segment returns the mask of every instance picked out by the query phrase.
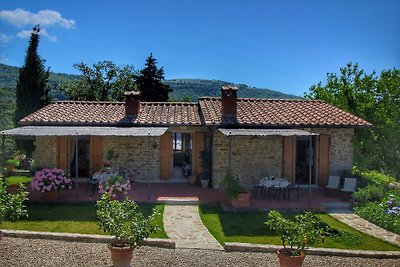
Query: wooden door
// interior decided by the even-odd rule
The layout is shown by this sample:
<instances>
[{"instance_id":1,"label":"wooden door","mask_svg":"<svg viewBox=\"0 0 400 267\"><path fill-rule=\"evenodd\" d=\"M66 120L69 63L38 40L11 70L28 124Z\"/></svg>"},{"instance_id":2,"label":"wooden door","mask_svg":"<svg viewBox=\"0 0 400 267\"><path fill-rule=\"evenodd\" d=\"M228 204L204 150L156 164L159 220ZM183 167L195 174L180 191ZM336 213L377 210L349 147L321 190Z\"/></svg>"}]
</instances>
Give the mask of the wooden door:
<instances>
[{"instance_id":1,"label":"wooden door","mask_svg":"<svg viewBox=\"0 0 400 267\"><path fill-rule=\"evenodd\" d=\"M331 136L329 135L320 135L319 137L318 156L319 184L319 185L323 186L327 185L328 175L329 177L330 160L331 140Z\"/></svg>"},{"instance_id":2,"label":"wooden door","mask_svg":"<svg viewBox=\"0 0 400 267\"><path fill-rule=\"evenodd\" d=\"M293 183L295 182L295 172L296 168L295 164L296 160L296 137L294 136L287 136L283 138L283 164L282 177L286 179Z\"/></svg>"},{"instance_id":3,"label":"wooden door","mask_svg":"<svg viewBox=\"0 0 400 267\"><path fill-rule=\"evenodd\" d=\"M172 157L173 153L172 148L172 134L169 132L165 132L160 138L160 179L165 180L170 179L172 175Z\"/></svg>"},{"instance_id":4,"label":"wooden door","mask_svg":"<svg viewBox=\"0 0 400 267\"><path fill-rule=\"evenodd\" d=\"M204 151L204 135L203 133L195 132L197 133L193 133L193 142L192 161L192 166L193 164L192 172L192 176L196 177L202 173L203 171L201 167L201 152Z\"/></svg>"},{"instance_id":5,"label":"wooden door","mask_svg":"<svg viewBox=\"0 0 400 267\"><path fill-rule=\"evenodd\" d=\"M94 172L96 172L100 171L103 167L103 159L102 152L103 154L102 143L102 138L97 136L92 136L90 139L90 175L93 175Z\"/></svg>"}]
</instances>

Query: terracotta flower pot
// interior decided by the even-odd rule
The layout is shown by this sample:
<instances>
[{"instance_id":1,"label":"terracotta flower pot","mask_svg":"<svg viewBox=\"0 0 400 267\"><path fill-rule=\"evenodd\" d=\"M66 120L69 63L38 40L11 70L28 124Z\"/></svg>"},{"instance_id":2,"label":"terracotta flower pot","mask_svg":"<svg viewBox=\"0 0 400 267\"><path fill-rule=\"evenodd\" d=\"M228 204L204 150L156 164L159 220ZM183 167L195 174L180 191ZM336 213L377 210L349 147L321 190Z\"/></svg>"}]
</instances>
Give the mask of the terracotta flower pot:
<instances>
[{"instance_id":1,"label":"terracotta flower pot","mask_svg":"<svg viewBox=\"0 0 400 267\"><path fill-rule=\"evenodd\" d=\"M130 247L125 244L119 240L112 240L108 245L108 247L111 253L111 257L113 262L113 266L116 267L129 267L133 256L133 248Z\"/></svg>"},{"instance_id":2,"label":"terracotta flower pot","mask_svg":"<svg viewBox=\"0 0 400 267\"><path fill-rule=\"evenodd\" d=\"M305 257L305 255L299 256L291 256L285 255L285 250L286 249L282 248L277 251L278 259L279 257L279 262L281 267L301 267Z\"/></svg>"},{"instance_id":3,"label":"terracotta flower pot","mask_svg":"<svg viewBox=\"0 0 400 267\"><path fill-rule=\"evenodd\" d=\"M56 202L58 200L59 196L59 192L57 190L54 190L50 191L44 192L44 198L46 202Z\"/></svg>"},{"instance_id":4,"label":"terracotta flower pot","mask_svg":"<svg viewBox=\"0 0 400 267\"><path fill-rule=\"evenodd\" d=\"M241 192L243 193L239 193L239 195L235 198L231 198L231 205L234 207L249 207L250 205L250 192Z\"/></svg>"}]
</instances>

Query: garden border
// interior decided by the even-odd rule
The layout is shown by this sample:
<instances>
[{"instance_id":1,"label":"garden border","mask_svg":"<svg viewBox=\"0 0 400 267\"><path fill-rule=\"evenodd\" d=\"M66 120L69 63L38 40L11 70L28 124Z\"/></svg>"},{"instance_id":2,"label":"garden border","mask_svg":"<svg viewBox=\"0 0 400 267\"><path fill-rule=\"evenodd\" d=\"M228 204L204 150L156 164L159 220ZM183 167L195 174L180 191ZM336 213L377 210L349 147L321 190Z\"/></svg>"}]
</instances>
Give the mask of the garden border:
<instances>
[{"instance_id":1,"label":"garden border","mask_svg":"<svg viewBox=\"0 0 400 267\"><path fill-rule=\"evenodd\" d=\"M113 239L111 236L80 234L62 233L42 232L15 230L2 230L6 237L42 239L57 240L63 241L82 242L92 242L107 243ZM330 256L357 257L380 258L391 258L400 259L400 251L378 251L350 250L326 248L309 248L306 253L309 255ZM225 252L255 252L274 253L282 246L243 243L233 242L226 242L224 246ZM169 239L149 238L142 243L146 246L150 246L171 249L175 249L175 242Z\"/></svg>"}]
</instances>

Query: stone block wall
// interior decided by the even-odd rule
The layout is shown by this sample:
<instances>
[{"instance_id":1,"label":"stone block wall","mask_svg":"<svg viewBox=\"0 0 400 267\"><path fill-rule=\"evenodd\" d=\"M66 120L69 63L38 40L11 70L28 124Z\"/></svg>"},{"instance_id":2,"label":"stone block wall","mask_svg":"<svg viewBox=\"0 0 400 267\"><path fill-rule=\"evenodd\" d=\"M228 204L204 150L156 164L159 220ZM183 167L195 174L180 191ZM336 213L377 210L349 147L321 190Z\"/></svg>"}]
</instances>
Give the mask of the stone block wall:
<instances>
[{"instance_id":1,"label":"stone block wall","mask_svg":"<svg viewBox=\"0 0 400 267\"><path fill-rule=\"evenodd\" d=\"M255 182L258 182L263 175L269 175L282 176L282 150L283 142L282 137L270 137L238 136L232 136L232 155L231 162L233 175L237 178L244 187L252 187ZM213 187L216 187L223 179L229 166L229 137L225 136L220 131L215 131L212 144L213 148L212 175Z\"/></svg>"},{"instance_id":2,"label":"stone block wall","mask_svg":"<svg viewBox=\"0 0 400 267\"><path fill-rule=\"evenodd\" d=\"M102 141L103 149L103 161L106 161L108 151L112 149L118 155L118 159L112 159L113 164L113 168L117 170L121 167L125 169L128 176L132 176L136 180L147 180L148 175L152 181L159 180L160 174L160 137L150 137L150 161L149 158L148 146L149 142L148 137L103 137Z\"/></svg>"},{"instance_id":3,"label":"stone block wall","mask_svg":"<svg viewBox=\"0 0 400 267\"><path fill-rule=\"evenodd\" d=\"M330 175L340 175L345 172L351 172L353 165L353 146L354 128L322 128L320 129L312 129L311 131L315 133L330 135L331 137L331 142L330 165Z\"/></svg>"},{"instance_id":4,"label":"stone block wall","mask_svg":"<svg viewBox=\"0 0 400 267\"><path fill-rule=\"evenodd\" d=\"M57 145L58 145L57 141L57 137L36 137L35 144L35 166L37 166L51 168L57 167L58 164L57 159Z\"/></svg>"}]
</instances>

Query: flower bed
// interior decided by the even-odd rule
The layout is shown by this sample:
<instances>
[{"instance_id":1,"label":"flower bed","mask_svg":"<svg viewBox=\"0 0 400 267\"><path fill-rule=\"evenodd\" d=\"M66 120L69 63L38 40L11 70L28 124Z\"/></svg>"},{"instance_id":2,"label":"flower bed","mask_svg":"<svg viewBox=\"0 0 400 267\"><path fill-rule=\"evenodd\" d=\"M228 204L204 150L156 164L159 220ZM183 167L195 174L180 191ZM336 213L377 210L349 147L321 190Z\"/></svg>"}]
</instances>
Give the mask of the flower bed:
<instances>
[{"instance_id":1,"label":"flower bed","mask_svg":"<svg viewBox=\"0 0 400 267\"><path fill-rule=\"evenodd\" d=\"M43 169L36 172L32 179L31 184L32 189L36 191L44 192L48 192L56 190L61 191L61 190L72 189L72 183L71 179L67 178L65 175L64 170L60 169L52 168L54 169Z\"/></svg>"},{"instance_id":2,"label":"flower bed","mask_svg":"<svg viewBox=\"0 0 400 267\"><path fill-rule=\"evenodd\" d=\"M355 208L355 212L360 216L369 221L379 226L395 233L400 234L400 195L390 194L380 202L372 202L368 203L364 206L358 207Z\"/></svg>"},{"instance_id":3,"label":"flower bed","mask_svg":"<svg viewBox=\"0 0 400 267\"><path fill-rule=\"evenodd\" d=\"M365 185L364 187L360 188L353 194L353 198L357 206L355 209L356 214L373 223L379 226L395 233L400 234L400 188L392 187L396 180L394 178L375 171L367 171L360 174Z\"/></svg>"}]
</instances>

